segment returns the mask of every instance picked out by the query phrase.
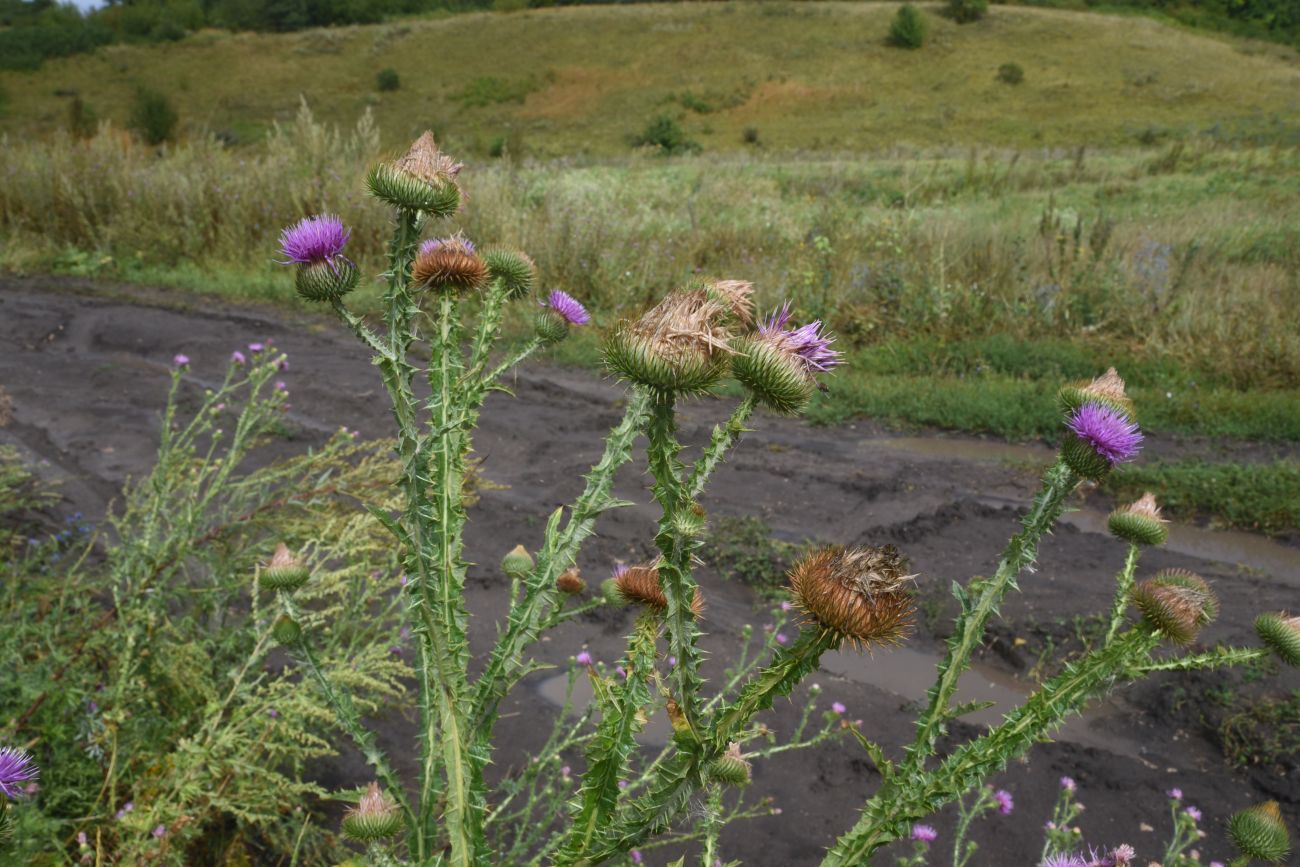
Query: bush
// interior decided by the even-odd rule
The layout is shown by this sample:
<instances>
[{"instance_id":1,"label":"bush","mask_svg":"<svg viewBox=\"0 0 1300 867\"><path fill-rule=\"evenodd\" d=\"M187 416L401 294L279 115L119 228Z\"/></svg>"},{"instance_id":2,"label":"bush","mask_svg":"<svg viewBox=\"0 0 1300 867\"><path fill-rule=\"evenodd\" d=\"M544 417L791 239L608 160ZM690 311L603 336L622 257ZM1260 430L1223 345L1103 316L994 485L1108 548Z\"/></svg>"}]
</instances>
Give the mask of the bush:
<instances>
[{"instance_id":1,"label":"bush","mask_svg":"<svg viewBox=\"0 0 1300 867\"><path fill-rule=\"evenodd\" d=\"M87 139L96 134L98 123L97 113L79 96L75 96L69 104L68 119L68 132L77 138Z\"/></svg>"},{"instance_id":2,"label":"bush","mask_svg":"<svg viewBox=\"0 0 1300 867\"><path fill-rule=\"evenodd\" d=\"M759 130L755 127L746 127L742 134L742 139L745 144L756 146L760 145L760 137Z\"/></svg>"},{"instance_id":3,"label":"bush","mask_svg":"<svg viewBox=\"0 0 1300 867\"><path fill-rule=\"evenodd\" d=\"M641 133L632 139L632 146L637 147L653 147L667 155L699 152L702 148L698 143L688 138L684 130L675 118L664 113L652 119Z\"/></svg>"},{"instance_id":4,"label":"bush","mask_svg":"<svg viewBox=\"0 0 1300 867\"><path fill-rule=\"evenodd\" d=\"M1024 69L1018 64L1013 62L1001 65L997 72L997 79L1002 82L1007 84L1014 85L1021 83L1024 79Z\"/></svg>"},{"instance_id":5,"label":"bush","mask_svg":"<svg viewBox=\"0 0 1300 867\"><path fill-rule=\"evenodd\" d=\"M988 0L947 0L946 14L957 23L968 23L980 20L985 16L988 10Z\"/></svg>"},{"instance_id":6,"label":"bush","mask_svg":"<svg viewBox=\"0 0 1300 867\"><path fill-rule=\"evenodd\" d=\"M926 35L927 27L923 14L911 3L905 3L898 11L890 26L888 41L892 46L911 49L918 49L922 47Z\"/></svg>"},{"instance_id":7,"label":"bush","mask_svg":"<svg viewBox=\"0 0 1300 867\"><path fill-rule=\"evenodd\" d=\"M145 142L151 145L157 145L169 140L173 137L178 120L177 112L165 95L142 87L137 93L136 100L131 117L131 127L137 131Z\"/></svg>"},{"instance_id":8,"label":"bush","mask_svg":"<svg viewBox=\"0 0 1300 867\"><path fill-rule=\"evenodd\" d=\"M395 69L389 67L380 70L377 76L377 89L382 92L390 92L400 90L400 79L399 75Z\"/></svg>"}]
</instances>

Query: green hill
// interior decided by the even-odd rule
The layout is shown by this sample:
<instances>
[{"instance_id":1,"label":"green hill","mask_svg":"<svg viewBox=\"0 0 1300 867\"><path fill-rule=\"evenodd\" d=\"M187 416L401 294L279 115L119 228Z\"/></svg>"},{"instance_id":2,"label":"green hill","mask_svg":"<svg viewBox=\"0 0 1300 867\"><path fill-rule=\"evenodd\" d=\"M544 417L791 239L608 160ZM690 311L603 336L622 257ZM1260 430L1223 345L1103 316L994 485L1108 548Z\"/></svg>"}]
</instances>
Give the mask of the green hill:
<instances>
[{"instance_id":1,"label":"green hill","mask_svg":"<svg viewBox=\"0 0 1300 867\"><path fill-rule=\"evenodd\" d=\"M173 44L107 47L94 54L47 62L38 72L0 72L0 86L7 95L0 130L12 134L44 133L67 125L71 97L78 96L97 116L125 126L139 87L164 92L178 109L185 132L222 132L241 142L255 141L273 122L291 119L303 95L321 119L351 125L365 108L372 108L385 142L394 146L427 126L446 133L465 153L502 146L540 156L625 153L631 138L662 113L677 117L689 137L709 150L745 148L747 138L769 148L874 149L896 145L1112 146L1194 133L1271 142L1300 140L1300 55L1290 48L1186 31L1151 19L998 5L984 21L960 26L939 16L937 5L924 6L932 31L925 49L910 52L886 46L885 38L896 4L769 3L567 7L510 13L482 13L284 34L199 32ZM399 72L401 89L379 93L375 76L386 66ZM1003 84L996 71L1009 62L1024 68L1022 84Z\"/></svg>"}]
</instances>

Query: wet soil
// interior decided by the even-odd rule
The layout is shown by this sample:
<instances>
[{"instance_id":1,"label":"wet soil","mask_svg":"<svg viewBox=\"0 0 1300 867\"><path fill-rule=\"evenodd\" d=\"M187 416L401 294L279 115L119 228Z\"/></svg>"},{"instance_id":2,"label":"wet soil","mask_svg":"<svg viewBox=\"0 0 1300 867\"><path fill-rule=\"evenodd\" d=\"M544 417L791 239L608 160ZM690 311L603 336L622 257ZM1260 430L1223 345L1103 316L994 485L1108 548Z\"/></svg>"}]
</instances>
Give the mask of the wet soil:
<instances>
[{"instance_id":1,"label":"wet soil","mask_svg":"<svg viewBox=\"0 0 1300 867\"><path fill-rule=\"evenodd\" d=\"M100 517L126 478L151 466L171 358L180 351L192 358L188 386L217 383L232 349L270 338L291 357L292 439L278 440L271 449L295 454L344 424L371 438L389 433L387 402L364 350L329 320L68 280L0 278L0 383L13 395L14 417L0 438L27 451L47 477L60 480L64 511ZM911 736L914 703L922 698L955 610L950 583L990 572L1037 485L1028 465L1049 463L1053 450L950 435L901 436L869 421L837 427L810 427L796 420L762 416L716 476L702 503L712 515L758 515L784 540L898 545L910 557L922 600L920 630L904 649L863 658L847 652L828 657L819 676L823 707L836 700L895 756ZM1240 696L1300 688L1296 671L1285 671L1248 685L1239 673L1158 676L1121 690L991 781L1016 795L1016 813L977 824L975 865L1033 865L1061 775L1079 780L1085 840L1099 846L1130 842L1145 862L1159 858L1171 823L1164 791L1176 785L1206 814L1202 861L1230 859L1222 822L1234 810L1269 797L1280 801L1292 827L1300 830L1300 771L1294 764L1238 769L1226 762L1214 730L1228 710L1209 700L1207 690L1235 689ZM574 498L626 396L622 386L588 373L538 364L518 372L510 395L490 398L475 443L486 477L499 484L473 509L467 539L471 570L472 646L484 654L503 615L504 588L492 565L516 542L535 549L542 536L542 516ZM1032 671L1078 646L1079 619L1106 609L1125 549L1100 531L1108 503L1092 492L1042 546L1036 572L1022 576L1020 593L1009 596L974 669L963 682L963 697L993 699L999 706L951 727L953 739L974 735L1032 686ZM783 814L734 826L724 835L724 855L751 865L812 865L880 782L864 754L848 741L770 758L755 767L750 797L773 796ZM1252 620L1258 611L1300 608L1300 543L1186 527L1142 561L1144 574L1166 567L1191 568L1213 581L1224 610L1200 642L1253 643ZM651 553L655 511L641 461L621 472L616 493L636 504L603 517L579 562L586 575L598 581L616 559L637 560ZM733 656L743 624L763 625L768 608L746 587L723 580L706 563L699 573L709 599L706 644L714 677ZM504 773L539 745L555 711L543 673L518 688L504 710L495 772ZM567 625L537 647L539 659L560 663L582 648L607 661L618 658L633 615L607 610ZM1277 447L1152 439L1147 454L1277 455ZM730 409L729 402L709 400L685 405L680 427L687 442L698 444ZM384 740L403 756L413 727L399 708L381 722ZM347 754L318 772L331 783L352 784L365 777L358 757ZM776 731L789 731L799 705L783 704L766 719ZM935 818L943 842L951 839L952 807ZM660 849L646 863L668 863Z\"/></svg>"}]
</instances>

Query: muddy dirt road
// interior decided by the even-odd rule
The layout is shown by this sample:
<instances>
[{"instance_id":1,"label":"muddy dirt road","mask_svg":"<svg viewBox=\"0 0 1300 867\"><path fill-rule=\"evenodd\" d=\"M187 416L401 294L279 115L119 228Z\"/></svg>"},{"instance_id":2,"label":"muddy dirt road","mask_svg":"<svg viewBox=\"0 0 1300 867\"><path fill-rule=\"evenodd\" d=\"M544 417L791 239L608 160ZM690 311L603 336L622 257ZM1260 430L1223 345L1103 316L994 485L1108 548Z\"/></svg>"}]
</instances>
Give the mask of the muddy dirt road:
<instances>
[{"instance_id":1,"label":"muddy dirt road","mask_svg":"<svg viewBox=\"0 0 1300 867\"><path fill-rule=\"evenodd\" d=\"M209 302L100 287L65 280L0 278L0 382L13 395L15 416L0 441L18 444L63 484L64 505L97 520L126 477L151 465L170 361L178 351L190 356L194 386L217 381L232 350L269 337L290 356L291 419L299 435L274 447L296 452L344 424L368 437L389 432L387 402L364 350L327 320ZM912 559L925 611L918 634L903 650L863 658L846 652L825 660L822 705L840 700L873 738L896 749L912 734L908 704L922 697L954 608L950 582L990 571L1037 483L1022 461L1050 462L1053 452L1045 445L1010 446L965 437L896 435L867 422L830 429L764 416L721 469L703 503L712 515L759 515L782 539L898 545ZM1035 864L1060 775L1071 775L1080 783L1085 839L1097 846L1130 842L1144 863L1159 858L1170 826L1165 790L1177 785L1206 815L1202 861L1228 860L1232 853L1220 825L1230 812L1267 797L1281 800L1292 827L1300 830L1300 774L1295 765L1239 770L1227 765L1213 731L1223 712L1204 695L1207 685L1249 691L1237 675L1171 675L1126 689L1063 730L1059 743L1041 745L993 781L1016 795L1016 813L977 825L975 865ZM470 515L469 560L492 565L516 542L534 548L542 535L541 516L572 498L621 410L622 386L591 374L540 365L519 372L514 397L492 396L475 443L487 478L508 487L488 492ZM1099 531L1108 503L1094 493L1044 545L1038 568L1007 601L984 654L963 687L965 697L994 699L1002 709L1030 689L1026 674L1040 657L1070 646L1076 618L1105 609L1125 549ZM773 795L783 814L732 827L724 837L724 854L752 865L811 865L879 782L864 755L846 743L774 758L756 767L752 796ZM1168 547L1145 556L1143 573L1174 566L1197 570L1216 585L1224 611L1201 640L1254 643L1250 623L1258 611L1300 607L1300 547L1290 541L1186 528L1176 532ZM606 516L580 562L586 576L599 582L616 559L637 560L651 552L655 510L639 463L621 474L618 493L637 504ZM743 623L763 624L765 615L748 589L720 580L706 564L700 575L710 599L707 644L719 672ZM597 659L616 659L632 615L607 611L570 625L540 647L540 657L558 663L585 646ZM527 753L553 712L544 675L517 691L502 726L501 770ZM470 584L476 648L487 648L505 591L492 569L472 569ZM731 408L726 401L700 401L687 407L681 428L696 443ZM353 755L321 772L334 782L356 782L364 771ZM385 722L385 740L403 744L412 728L398 713ZM1214 445L1154 442L1147 453L1186 453ZM1296 672L1286 671L1261 685L1271 691L1300 688ZM944 853L954 817L950 808L936 819ZM998 717L988 710L954 732L966 735ZM768 719L777 729L792 723L789 705ZM650 865L669 860L658 850L645 856Z\"/></svg>"}]
</instances>

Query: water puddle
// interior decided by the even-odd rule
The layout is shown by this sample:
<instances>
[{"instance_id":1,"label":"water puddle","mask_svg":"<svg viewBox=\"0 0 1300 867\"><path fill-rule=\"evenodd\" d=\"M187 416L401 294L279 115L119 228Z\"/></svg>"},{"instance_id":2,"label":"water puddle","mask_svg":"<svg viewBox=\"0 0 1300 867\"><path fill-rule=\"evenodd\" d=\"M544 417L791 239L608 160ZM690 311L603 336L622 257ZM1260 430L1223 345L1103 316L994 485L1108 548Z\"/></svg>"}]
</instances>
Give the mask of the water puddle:
<instances>
[{"instance_id":1,"label":"water puddle","mask_svg":"<svg viewBox=\"0 0 1300 867\"><path fill-rule=\"evenodd\" d=\"M969 438L951 439L939 436L929 437L892 437L863 440L865 445L881 446L906 452L923 457L971 461L997 461L1018 463L1029 462L1051 462L1057 451L1040 443L1011 443L994 440L984 440Z\"/></svg>"}]
</instances>

